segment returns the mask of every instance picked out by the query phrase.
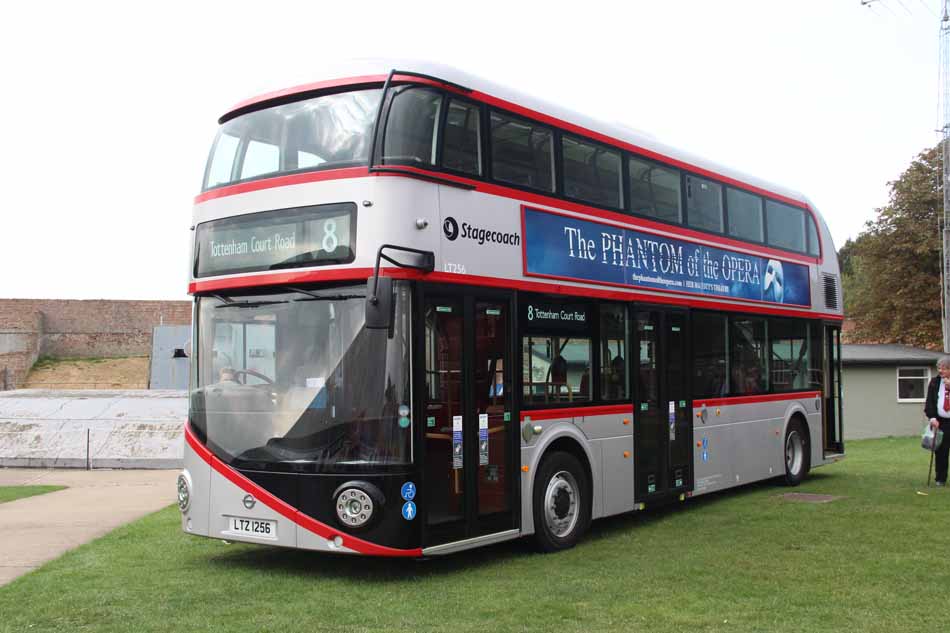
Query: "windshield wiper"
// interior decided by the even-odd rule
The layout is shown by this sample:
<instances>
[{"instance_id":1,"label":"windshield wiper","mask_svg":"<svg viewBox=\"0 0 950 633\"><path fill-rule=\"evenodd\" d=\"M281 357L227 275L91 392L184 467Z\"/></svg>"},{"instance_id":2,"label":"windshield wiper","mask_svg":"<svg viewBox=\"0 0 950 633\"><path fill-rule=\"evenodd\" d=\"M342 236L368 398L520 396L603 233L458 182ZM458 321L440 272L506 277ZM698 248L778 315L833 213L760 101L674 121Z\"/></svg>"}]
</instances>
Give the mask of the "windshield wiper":
<instances>
[{"instance_id":1,"label":"windshield wiper","mask_svg":"<svg viewBox=\"0 0 950 633\"><path fill-rule=\"evenodd\" d=\"M233 307L244 308L256 307L268 305L283 304L288 302L285 300L271 300L245 301L237 302L222 295L212 294L212 296L222 302L220 305L215 306L215 308Z\"/></svg>"},{"instance_id":2,"label":"windshield wiper","mask_svg":"<svg viewBox=\"0 0 950 633\"><path fill-rule=\"evenodd\" d=\"M314 301L358 299L364 299L366 295L352 294L339 294L335 295L319 294L295 287L287 286L280 286L283 288L297 293L306 295L306 298L299 298L292 300L295 302L310 301Z\"/></svg>"}]
</instances>

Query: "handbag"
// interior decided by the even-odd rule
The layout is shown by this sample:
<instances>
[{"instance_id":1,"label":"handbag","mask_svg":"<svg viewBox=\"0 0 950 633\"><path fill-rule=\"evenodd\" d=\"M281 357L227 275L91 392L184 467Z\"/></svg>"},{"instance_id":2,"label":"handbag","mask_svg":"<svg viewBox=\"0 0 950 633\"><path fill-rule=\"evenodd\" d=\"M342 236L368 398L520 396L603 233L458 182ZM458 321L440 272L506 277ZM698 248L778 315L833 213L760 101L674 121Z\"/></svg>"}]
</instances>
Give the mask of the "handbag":
<instances>
[{"instance_id":1,"label":"handbag","mask_svg":"<svg viewBox=\"0 0 950 633\"><path fill-rule=\"evenodd\" d=\"M939 429L933 429L928 422L921 437L921 447L928 451L936 451L941 445L943 437L943 431Z\"/></svg>"}]
</instances>

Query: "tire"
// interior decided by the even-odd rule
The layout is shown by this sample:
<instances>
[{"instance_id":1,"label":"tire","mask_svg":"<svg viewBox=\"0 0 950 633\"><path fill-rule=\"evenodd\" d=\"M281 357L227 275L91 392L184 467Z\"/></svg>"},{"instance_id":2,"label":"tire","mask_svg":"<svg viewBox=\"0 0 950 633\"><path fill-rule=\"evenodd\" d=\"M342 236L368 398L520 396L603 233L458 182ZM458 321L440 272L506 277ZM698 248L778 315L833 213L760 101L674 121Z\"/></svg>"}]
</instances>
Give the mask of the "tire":
<instances>
[{"instance_id":1,"label":"tire","mask_svg":"<svg viewBox=\"0 0 950 633\"><path fill-rule=\"evenodd\" d=\"M795 418L789 422L786 430L784 446L785 478L786 486L798 486L806 477L810 468L810 447L809 438L804 426L799 419Z\"/></svg>"},{"instance_id":2,"label":"tire","mask_svg":"<svg viewBox=\"0 0 950 633\"><path fill-rule=\"evenodd\" d=\"M554 452L544 458L536 476L533 489L533 509L536 545L541 552L552 552L571 548L576 544L589 525L591 513L590 487L586 471L576 457L567 452Z\"/></svg>"}]
</instances>

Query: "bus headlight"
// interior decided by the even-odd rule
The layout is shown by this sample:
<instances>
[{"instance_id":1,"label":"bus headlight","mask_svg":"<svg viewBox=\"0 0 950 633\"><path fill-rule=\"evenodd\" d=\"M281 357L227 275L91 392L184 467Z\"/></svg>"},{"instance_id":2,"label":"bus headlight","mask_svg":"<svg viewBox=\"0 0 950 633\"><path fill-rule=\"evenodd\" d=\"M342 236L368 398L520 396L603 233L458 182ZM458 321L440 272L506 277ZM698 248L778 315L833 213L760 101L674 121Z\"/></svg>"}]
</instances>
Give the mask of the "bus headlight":
<instances>
[{"instance_id":1,"label":"bus headlight","mask_svg":"<svg viewBox=\"0 0 950 633\"><path fill-rule=\"evenodd\" d=\"M185 513L188 509L190 505L190 497L191 491L190 478L188 475L187 471L183 471L177 478L177 499L179 508L182 513Z\"/></svg>"},{"instance_id":2,"label":"bus headlight","mask_svg":"<svg viewBox=\"0 0 950 633\"><path fill-rule=\"evenodd\" d=\"M367 524L372 518L375 507L372 497L368 492L358 488L351 487L343 490L336 498L336 510L338 518L342 524L351 527L361 527Z\"/></svg>"}]
</instances>

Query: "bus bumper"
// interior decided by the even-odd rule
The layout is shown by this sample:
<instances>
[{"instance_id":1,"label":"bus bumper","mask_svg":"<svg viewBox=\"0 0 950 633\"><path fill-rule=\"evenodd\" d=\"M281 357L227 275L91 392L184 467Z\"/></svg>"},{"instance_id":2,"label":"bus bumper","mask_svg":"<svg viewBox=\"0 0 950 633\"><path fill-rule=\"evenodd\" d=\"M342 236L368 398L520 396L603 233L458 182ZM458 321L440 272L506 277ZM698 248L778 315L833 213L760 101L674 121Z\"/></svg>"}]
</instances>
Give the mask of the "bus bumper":
<instances>
[{"instance_id":1,"label":"bus bumper","mask_svg":"<svg viewBox=\"0 0 950 633\"><path fill-rule=\"evenodd\" d=\"M196 438L189 424L185 429L184 468L179 478L179 506L181 510L182 529L185 533L231 541L290 547L335 553L395 557L423 557L422 548L400 549L377 544L315 519L277 497L216 457ZM187 486L187 503L182 502L182 485Z\"/></svg>"}]
</instances>

